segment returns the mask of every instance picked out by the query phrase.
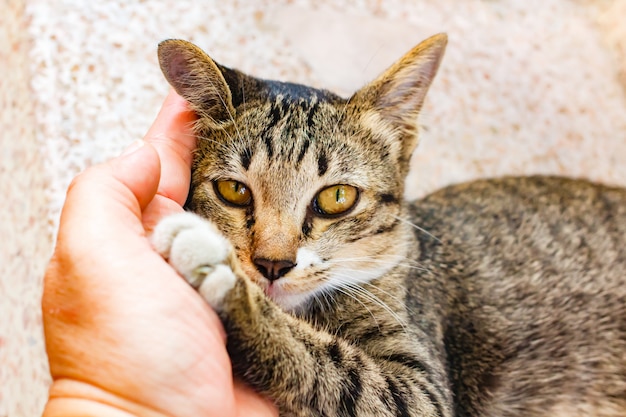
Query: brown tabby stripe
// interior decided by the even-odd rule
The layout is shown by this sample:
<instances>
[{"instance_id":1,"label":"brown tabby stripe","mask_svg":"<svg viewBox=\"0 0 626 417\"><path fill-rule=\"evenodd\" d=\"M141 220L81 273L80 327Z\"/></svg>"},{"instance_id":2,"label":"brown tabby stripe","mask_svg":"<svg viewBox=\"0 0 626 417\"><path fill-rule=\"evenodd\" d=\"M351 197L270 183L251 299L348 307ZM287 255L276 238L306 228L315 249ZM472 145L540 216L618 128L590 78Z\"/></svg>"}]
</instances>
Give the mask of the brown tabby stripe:
<instances>
[{"instance_id":1,"label":"brown tabby stripe","mask_svg":"<svg viewBox=\"0 0 626 417\"><path fill-rule=\"evenodd\" d=\"M314 118L319 107L319 103L316 101L312 103L312 104L308 111L307 118L307 127L311 130L315 127L314 124Z\"/></svg>"},{"instance_id":2,"label":"brown tabby stripe","mask_svg":"<svg viewBox=\"0 0 626 417\"><path fill-rule=\"evenodd\" d=\"M268 162L271 164L274 153L274 152L271 134L267 133L263 135L263 140L266 147Z\"/></svg>"},{"instance_id":3,"label":"brown tabby stripe","mask_svg":"<svg viewBox=\"0 0 626 417\"><path fill-rule=\"evenodd\" d=\"M240 161L242 166L246 171L248 170L251 163L252 154L249 148L244 149L240 154Z\"/></svg>"},{"instance_id":4,"label":"brown tabby stripe","mask_svg":"<svg viewBox=\"0 0 626 417\"><path fill-rule=\"evenodd\" d=\"M303 236L308 237L309 237L313 227L312 223L313 221L313 215L311 209L307 209L307 213L304 220L301 228Z\"/></svg>"},{"instance_id":5,"label":"brown tabby stripe","mask_svg":"<svg viewBox=\"0 0 626 417\"><path fill-rule=\"evenodd\" d=\"M391 394L395 404L396 412L396 417L410 417L408 407L404 398L398 387L392 380L391 376L385 376L385 380L389 391Z\"/></svg>"},{"instance_id":6,"label":"brown tabby stripe","mask_svg":"<svg viewBox=\"0 0 626 417\"><path fill-rule=\"evenodd\" d=\"M382 225L374 230L370 230L352 237L345 240L351 243L368 237L385 233L389 233L399 226L400 222L397 218L393 222L388 225Z\"/></svg>"},{"instance_id":7,"label":"brown tabby stripe","mask_svg":"<svg viewBox=\"0 0 626 417\"><path fill-rule=\"evenodd\" d=\"M379 201L384 204L397 204L399 201L398 197L392 194L386 193L381 193L377 195Z\"/></svg>"},{"instance_id":8,"label":"brown tabby stripe","mask_svg":"<svg viewBox=\"0 0 626 417\"><path fill-rule=\"evenodd\" d=\"M296 168L300 168L299 167L307 152L310 146L310 139L306 138L300 150L296 163Z\"/></svg>"},{"instance_id":9,"label":"brown tabby stripe","mask_svg":"<svg viewBox=\"0 0 626 417\"><path fill-rule=\"evenodd\" d=\"M318 158L318 176L322 176L327 172L328 168L328 164L329 162L325 152L323 151L319 151Z\"/></svg>"},{"instance_id":10,"label":"brown tabby stripe","mask_svg":"<svg viewBox=\"0 0 626 417\"><path fill-rule=\"evenodd\" d=\"M342 392L340 396L340 409L344 412L340 415L352 416L356 416L356 406L362 394L362 383L359 372L363 365L359 357L353 357L354 365L347 370L348 378L342 386ZM346 368L344 361L344 355L339 344L335 339L327 348L327 352L333 362L338 369Z\"/></svg>"},{"instance_id":11,"label":"brown tabby stripe","mask_svg":"<svg viewBox=\"0 0 626 417\"><path fill-rule=\"evenodd\" d=\"M339 415L356 416L356 405L361 398L363 389L360 374L359 375L360 369L356 366L351 368L348 371L348 380L343 385L339 406L343 413ZM354 361L358 361L357 357Z\"/></svg>"},{"instance_id":12,"label":"brown tabby stripe","mask_svg":"<svg viewBox=\"0 0 626 417\"><path fill-rule=\"evenodd\" d=\"M425 377L430 386L435 388L440 396L446 398L441 388L432 380L431 376L435 373L426 363L415 358L413 356L397 353L398 354L393 354L380 359L390 362L394 362L402 365L412 370L417 371L423 376ZM426 389L424 389L425 392L441 412L439 405L432 393Z\"/></svg>"}]
</instances>

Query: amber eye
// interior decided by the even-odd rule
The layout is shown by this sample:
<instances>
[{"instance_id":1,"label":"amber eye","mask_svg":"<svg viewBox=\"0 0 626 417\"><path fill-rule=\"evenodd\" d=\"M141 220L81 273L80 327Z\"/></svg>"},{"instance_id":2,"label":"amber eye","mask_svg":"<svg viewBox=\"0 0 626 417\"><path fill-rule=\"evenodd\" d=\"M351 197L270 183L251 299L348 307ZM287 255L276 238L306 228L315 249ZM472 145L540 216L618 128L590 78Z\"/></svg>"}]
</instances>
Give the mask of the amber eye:
<instances>
[{"instance_id":1,"label":"amber eye","mask_svg":"<svg viewBox=\"0 0 626 417\"><path fill-rule=\"evenodd\" d=\"M247 186L240 182L232 180L219 180L214 182L214 188L219 197L226 202L239 207L248 206L252 200L252 196Z\"/></svg>"},{"instance_id":2,"label":"amber eye","mask_svg":"<svg viewBox=\"0 0 626 417\"><path fill-rule=\"evenodd\" d=\"M313 208L318 214L332 216L345 213L353 207L357 201L358 197L358 191L354 186L340 184L327 187L318 193L313 202Z\"/></svg>"}]
</instances>

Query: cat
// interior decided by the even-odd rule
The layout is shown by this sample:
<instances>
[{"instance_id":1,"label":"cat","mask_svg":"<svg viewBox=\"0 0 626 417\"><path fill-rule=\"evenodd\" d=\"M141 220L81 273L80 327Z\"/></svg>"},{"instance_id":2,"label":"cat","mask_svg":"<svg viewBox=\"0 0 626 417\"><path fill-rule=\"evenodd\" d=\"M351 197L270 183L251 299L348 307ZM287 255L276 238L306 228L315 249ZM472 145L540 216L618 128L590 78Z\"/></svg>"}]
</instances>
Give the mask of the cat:
<instances>
[{"instance_id":1,"label":"cat","mask_svg":"<svg viewBox=\"0 0 626 417\"><path fill-rule=\"evenodd\" d=\"M152 234L153 246L210 304L223 321L234 375L274 401L282 416L414 416L432 417L543 416L626 416L626 190L579 180L543 176L498 178L453 185L412 203L404 201L404 181L419 134L418 115L446 48L447 36L440 33L420 43L381 75L346 100L328 91L296 84L255 78L218 64L192 43L170 39L159 44L159 62L167 80L199 116L195 128L198 139L186 212L163 219Z\"/></svg>"}]
</instances>

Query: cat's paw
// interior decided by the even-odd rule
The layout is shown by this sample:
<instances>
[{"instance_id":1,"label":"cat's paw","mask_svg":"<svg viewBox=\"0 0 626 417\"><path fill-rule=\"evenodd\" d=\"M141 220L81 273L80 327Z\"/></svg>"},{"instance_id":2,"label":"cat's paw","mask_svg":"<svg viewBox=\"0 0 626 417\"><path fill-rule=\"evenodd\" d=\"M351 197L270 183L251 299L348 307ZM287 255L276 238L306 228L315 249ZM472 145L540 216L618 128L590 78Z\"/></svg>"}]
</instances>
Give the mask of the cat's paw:
<instances>
[{"instance_id":1,"label":"cat's paw","mask_svg":"<svg viewBox=\"0 0 626 417\"><path fill-rule=\"evenodd\" d=\"M225 296L235 285L236 277L231 268L227 263L232 249L230 243L217 229L212 223L192 213L185 212L167 217L160 221L154 230L151 239L153 246L186 281L195 288L214 309L220 310Z\"/></svg>"}]
</instances>

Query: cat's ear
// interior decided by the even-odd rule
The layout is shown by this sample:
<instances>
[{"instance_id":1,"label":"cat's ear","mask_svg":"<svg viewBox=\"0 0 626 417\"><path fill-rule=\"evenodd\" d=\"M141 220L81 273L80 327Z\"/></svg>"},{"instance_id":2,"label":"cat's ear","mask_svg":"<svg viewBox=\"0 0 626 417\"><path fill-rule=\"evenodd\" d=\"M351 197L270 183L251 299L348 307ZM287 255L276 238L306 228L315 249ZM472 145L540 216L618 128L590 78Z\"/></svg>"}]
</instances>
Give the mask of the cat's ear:
<instances>
[{"instance_id":1,"label":"cat's ear","mask_svg":"<svg viewBox=\"0 0 626 417\"><path fill-rule=\"evenodd\" d=\"M224 70L233 71L222 67L211 59L206 53L192 43L182 40L165 40L158 45L158 56L161 69L166 79L176 91L180 95L190 103L193 110L202 118L219 127L232 121L235 113L231 90L225 78Z\"/></svg>"},{"instance_id":2,"label":"cat's ear","mask_svg":"<svg viewBox=\"0 0 626 417\"><path fill-rule=\"evenodd\" d=\"M417 144L418 118L425 96L436 74L447 43L447 34L438 34L427 39L420 43L384 72L375 80L358 91L350 100L361 107L365 123L390 139L401 141L402 156L407 161Z\"/></svg>"}]
</instances>

